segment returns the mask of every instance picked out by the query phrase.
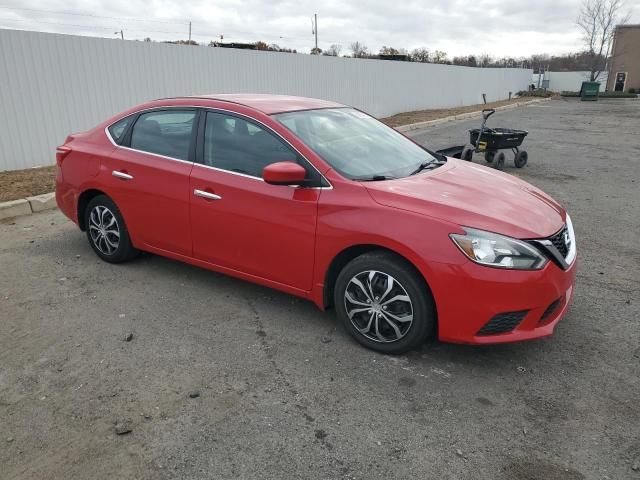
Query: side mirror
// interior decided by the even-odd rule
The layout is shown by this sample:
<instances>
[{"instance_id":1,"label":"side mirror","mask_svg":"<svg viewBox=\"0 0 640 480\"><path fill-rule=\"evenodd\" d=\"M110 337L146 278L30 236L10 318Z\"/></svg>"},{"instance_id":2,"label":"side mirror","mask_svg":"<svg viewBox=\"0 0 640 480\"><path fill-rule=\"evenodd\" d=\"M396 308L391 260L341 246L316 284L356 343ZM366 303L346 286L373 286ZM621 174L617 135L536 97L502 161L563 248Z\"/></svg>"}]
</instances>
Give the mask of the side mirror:
<instances>
[{"instance_id":1,"label":"side mirror","mask_svg":"<svg viewBox=\"0 0 640 480\"><path fill-rule=\"evenodd\" d=\"M300 165L294 162L287 161L286 161L269 164L263 170L263 180L267 183L274 185L300 185L304 183L306 176L306 170Z\"/></svg>"}]
</instances>

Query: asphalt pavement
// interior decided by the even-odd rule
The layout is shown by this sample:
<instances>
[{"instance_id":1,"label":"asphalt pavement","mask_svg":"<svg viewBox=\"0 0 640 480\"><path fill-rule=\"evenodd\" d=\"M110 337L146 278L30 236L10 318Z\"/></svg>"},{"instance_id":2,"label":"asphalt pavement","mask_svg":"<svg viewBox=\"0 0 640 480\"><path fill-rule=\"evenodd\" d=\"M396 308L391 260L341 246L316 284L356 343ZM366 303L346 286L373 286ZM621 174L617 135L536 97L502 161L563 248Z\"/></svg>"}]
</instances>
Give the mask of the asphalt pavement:
<instances>
[{"instance_id":1,"label":"asphalt pavement","mask_svg":"<svg viewBox=\"0 0 640 480\"><path fill-rule=\"evenodd\" d=\"M93 254L83 234L59 212L51 211L0 223L0 478L5 479L370 479L640 479L640 243L640 101L616 100L589 102L558 100L496 113L490 125L526 129L529 165L516 171L508 154L506 171L537 185L565 205L574 220L580 261L575 301L552 338L519 344L477 347L428 342L419 350L403 356L383 356L358 346L337 324L334 312L320 312L313 304L268 289L149 254L122 266L106 265ZM465 142L476 120L443 124L411 135L434 149Z\"/></svg>"}]
</instances>

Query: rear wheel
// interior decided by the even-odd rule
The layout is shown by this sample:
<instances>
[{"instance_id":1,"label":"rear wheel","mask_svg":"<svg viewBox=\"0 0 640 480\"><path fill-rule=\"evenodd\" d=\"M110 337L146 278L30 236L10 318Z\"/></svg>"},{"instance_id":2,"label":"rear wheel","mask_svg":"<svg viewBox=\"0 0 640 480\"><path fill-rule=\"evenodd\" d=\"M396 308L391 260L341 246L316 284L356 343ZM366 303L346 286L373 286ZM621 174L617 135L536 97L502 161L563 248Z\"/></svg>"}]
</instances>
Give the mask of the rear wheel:
<instances>
[{"instance_id":1,"label":"rear wheel","mask_svg":"<svg viewBox=\"0 0 640 480\"><path fill-rule=\"evenodd\" d=\"M504 168L505 160L505 156L504 152L501 152L497 153L494 159L494 167L499 170L503 170Z\"/></svg>"},{"instance_id":2,"label":"rear wheel","mask_svg":"<svg viewBox=\"0 0 640 480\"><path fill-rule=\"evenodd\" d=\"M338 276L334 293L334 302L339 318L349 333L361 344L373 350L388 354L400 354L413 349L423 343L435 325L435 310L432 297L424 281L415 270L402 259L390 252L371 252L359 256L345 266Z\"/></svg>"},{"instance_id":3,"label":"rear wheel","mask_svg":"<svg viewBox=\"0 0 640 480\"><path fill-rule=\"evenodd\" d=\"M115 203L108 197L104 195L98 195L89 202L85 211L85 224L88 241L96 254L102 259L111 263L120 263L135 257L139 252L133 247L123 218Z\"/></svg>"},{"instance_id":4,"label":"rear wheel","mask_svg":"<svg viewBox=\"0 0 640 480\"><path fill-rule=\"evenodd\" d=\"M516 154L514 159L514 163L517 168L521 168L525 166L527 164L528 158L528 153L524 150L519 150Z\"/></svg>"}]
</instances>

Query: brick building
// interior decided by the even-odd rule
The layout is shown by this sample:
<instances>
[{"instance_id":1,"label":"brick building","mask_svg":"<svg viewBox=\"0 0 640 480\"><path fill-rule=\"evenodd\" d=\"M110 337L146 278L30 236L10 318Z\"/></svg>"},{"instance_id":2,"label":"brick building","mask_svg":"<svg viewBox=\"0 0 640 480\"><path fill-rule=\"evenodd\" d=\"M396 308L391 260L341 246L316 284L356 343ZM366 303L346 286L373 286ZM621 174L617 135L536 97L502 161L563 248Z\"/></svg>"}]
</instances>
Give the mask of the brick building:
<instances>
[{"instance_id":1,"label":"brick building","mask_svg":"<svg viewBox=\"0 0 640 480\"><path fill-rule=\"evenodd\" d=\"M618 25L615 31L612 50L612 55L610 60L607 87L607 91L622 91L627 92L632 88L636 93L640 93L640 24L633 25Z\"/></svg>"}]
</instances>

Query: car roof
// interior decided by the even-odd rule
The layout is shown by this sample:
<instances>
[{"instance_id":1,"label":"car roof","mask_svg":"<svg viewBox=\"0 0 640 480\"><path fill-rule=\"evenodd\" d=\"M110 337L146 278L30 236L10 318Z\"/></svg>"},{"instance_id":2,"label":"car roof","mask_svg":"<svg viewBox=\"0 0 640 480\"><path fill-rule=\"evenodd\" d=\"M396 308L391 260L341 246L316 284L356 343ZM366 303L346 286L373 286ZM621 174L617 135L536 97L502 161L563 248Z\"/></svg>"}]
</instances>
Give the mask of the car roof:
<instances>
[{"instance_id":1,"label":"car roof","mask_svg":"<svg viewBox=\"0 0 640 480\"><path fill-rule=\"evenodd\" d=\"M266 114L270 114L314 109L344 107L344 105L326 100L303 97L285 95L240 93L242 94L222 94L200 95L191 96L186 98L192 98L207 99L230 102L240 104L260 111Z\"/></svg>"}]
</instances>

